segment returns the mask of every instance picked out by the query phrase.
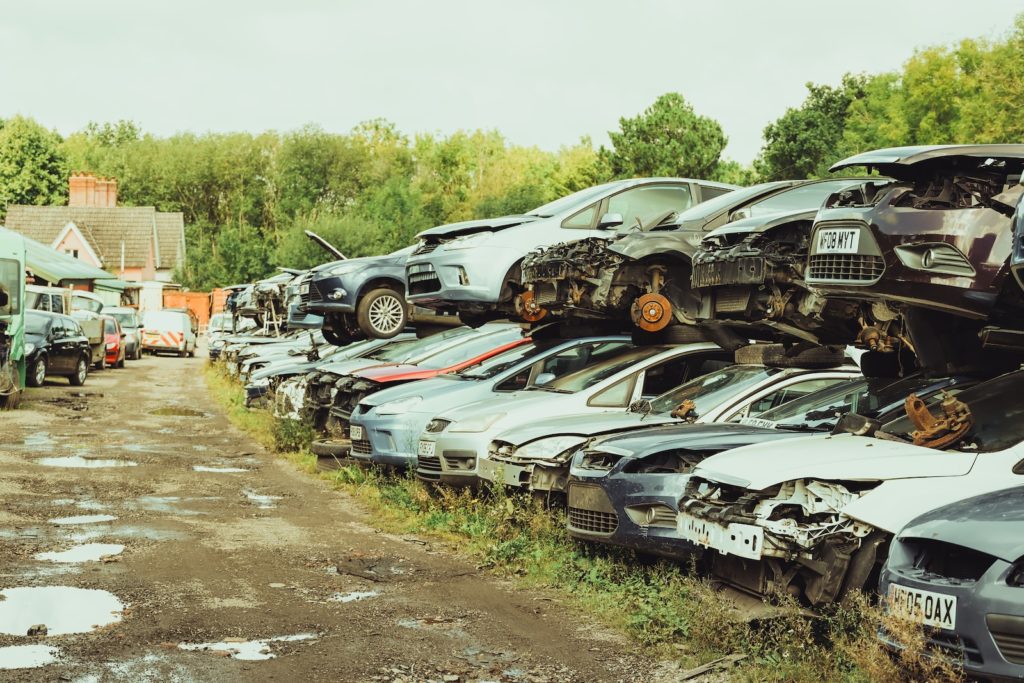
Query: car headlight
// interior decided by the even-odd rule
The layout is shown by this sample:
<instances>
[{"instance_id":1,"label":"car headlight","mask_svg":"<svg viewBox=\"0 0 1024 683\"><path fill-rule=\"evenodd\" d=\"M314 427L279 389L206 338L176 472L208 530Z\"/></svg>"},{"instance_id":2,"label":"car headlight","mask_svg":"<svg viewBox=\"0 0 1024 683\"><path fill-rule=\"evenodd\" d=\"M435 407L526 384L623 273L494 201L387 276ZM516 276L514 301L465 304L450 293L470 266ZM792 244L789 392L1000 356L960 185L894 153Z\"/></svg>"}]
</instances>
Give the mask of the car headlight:
<instances>
[{"instance_id":1,"label":"car headlight","mask_svg":"<svg viewBox=\"0 0 1024 683\"><path fill-rule=\"evenodd\" d=\"M378 415L396 415L408 411L423 401L422 396L413 396L391 401L380 404L375 409Z\"/></svg>"},{"instance_id":2,"label":"car headlight","mask_svg":"<svg viewBox=\"0 0 1024 683\"><path fill-rule=\"evenodd\" d=\"M484 432L506 415L506 413L497 413L489 415L481 416L476 418L472 418L463 422L454 422L450 430L451 432L472 433Z\"/></svg>"},{"instance_id":3,"label":"car headlight","mask_svg":"<svg viewBox=\"0 0 1024 683\"><path fill-rule=\"evenodd\" d=\"M493 233L489 232L481 232L461 237L455 238L444 245L446 249L451 250L466 249L478 246L489 239Z\"/></svg>"},{"instance_id":4,"label":"car headlight","mask_svg":"<svg viewBox=\"0 0 1024 683\"><path fill-rule=\"evenodd\" d=\"M24 352L25 356L30 355L36 348L34 344L27 341L24 345Z\"/></svg>"},{"instance_id":5,"label":"car headlight","mask_svg":"<svg viewBox=\"0 0 1024 683\"><path fill-rule=\"evenodd\" d=\"M343 262L333 267L327 269L327 273L333 276L338 276L346 274L359 268L361 264L345 262Z\"/></svg>"},{"instance_id":6,"label":"car headlight","mask_svg":"<svg viewBox=\"0 0 1024 683\"><path fill-rule=\"evenodd\" d=\"M553 458L587 441L585 437L566 435L543 438L530 443L516 450L515 456L520 458L547 459Z\"/></svg>"}]
</instances>

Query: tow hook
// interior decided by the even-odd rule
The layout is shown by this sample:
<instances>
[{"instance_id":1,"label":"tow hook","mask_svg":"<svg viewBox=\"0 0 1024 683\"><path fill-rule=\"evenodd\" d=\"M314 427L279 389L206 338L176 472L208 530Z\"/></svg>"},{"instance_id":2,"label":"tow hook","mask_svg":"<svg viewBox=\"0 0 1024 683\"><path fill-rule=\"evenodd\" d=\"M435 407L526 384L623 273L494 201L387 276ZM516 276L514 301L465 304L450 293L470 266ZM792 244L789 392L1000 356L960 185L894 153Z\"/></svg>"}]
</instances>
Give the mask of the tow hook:
<instances>
[{"instance_id":1,"label":"tow hook","mask_svg":"<svg viewBox=\"0 0 1024 683\"><path fill-rule=\"evenodd\" d=\"M905 409L909 418L916 428L911 434L914 445L930 448L944 448L961 440L974 424L973 415L968 405L947 392L943 392L943 398L940 404L942 415L936 418L916 394L909 395L905 402Z\"/></svg>"},{"instance_id":2,"label":"tow hook","mask_svg":"<svg viewBox=\"0 0 1024 683\"><path fill-rule=\"evenodd\" d=\"M672 319L672 303L662 294L648 293L635 300L631 308L631 316L635 325L645 331L650 332L656 332L665 328Z\"/></svg>"}]
</instances>

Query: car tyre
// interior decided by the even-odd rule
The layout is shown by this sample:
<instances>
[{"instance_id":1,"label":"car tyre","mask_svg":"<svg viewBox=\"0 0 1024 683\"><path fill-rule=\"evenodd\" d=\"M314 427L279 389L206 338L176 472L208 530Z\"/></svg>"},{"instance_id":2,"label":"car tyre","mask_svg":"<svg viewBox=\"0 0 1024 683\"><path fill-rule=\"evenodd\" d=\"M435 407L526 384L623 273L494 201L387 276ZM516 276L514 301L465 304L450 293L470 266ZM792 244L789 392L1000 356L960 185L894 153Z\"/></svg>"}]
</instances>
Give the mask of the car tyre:
<instances>
[{"instance_id":1,"label":"car tyre","mask_svg":"<svg viewBox=\"0 0 1024 683\"><path fill-rule=\"evenodd\" d=\"M88 374L89 364L88 359L84 356L79 358L75 373L69 376L69 383L73 386L80 386L84 384Z\"/></svg>"},{"instance_id":2,"label":"car tyre","mask_svg":"<svg viewBox=\"0 0 1024 683\"><path fill-rule=\"evenodd\" d=\"M319 457L349 458L351 450L351 444L347 441L343 442L326 438L314 440L310 447L310 451Z\"/></svg>"},{"instance_id":3,"label":"car tyre","mask_svg":"<svg viewBox=\"0 0 1024 683\"><path fill-rule=\"evenodd\" d=\"M45 356L40 355L33 363L26 374L26 384L31 387L39 387L43 385L45 381L47 368L47 364Z\"/></svg>"},{"instance_id":4,"label":"car tyre","mask_svg":"<svg viewBox=\"0 0 1024 683\"><path fill-rule=\"evenodd\" d=\"M770 367L819 369L837 367L845 363L845 353L841 347L816 346L806 347L796 346L788 348L782 344L754 344L737 349L735 353L735 362L741 364L758 364Z\"/></svg>"},{"instance_id":5,"label":"car tyre","mask_svg":"<svg viewBox=\"0 0 1024 683\"><path fill-rule=\"evenodd\" d=\"M359 328L367 337L381 339L391 339L405 329L407 318L407 307L402 294L394 289L386 287L382 287L373 290L362 297L357 306L356 318Z\"/></svg>"},{"instance_id":6,"label":"car tyre","mask_svg":"<svg viewBox=\"0 0 1024 683\"><path fill-rule=\"evenodd\" d=\"M100 360L96 364L96 369L101 371L107 368L105 351Z\"/></svg>"}]
</instances>

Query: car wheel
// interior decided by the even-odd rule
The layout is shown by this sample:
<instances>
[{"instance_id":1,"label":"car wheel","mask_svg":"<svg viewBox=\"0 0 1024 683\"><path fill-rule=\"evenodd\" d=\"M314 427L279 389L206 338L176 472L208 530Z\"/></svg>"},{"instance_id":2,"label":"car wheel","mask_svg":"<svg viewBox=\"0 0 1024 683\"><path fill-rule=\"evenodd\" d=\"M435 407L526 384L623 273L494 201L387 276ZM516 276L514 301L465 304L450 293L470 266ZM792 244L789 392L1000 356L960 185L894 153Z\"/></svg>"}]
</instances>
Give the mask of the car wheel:
<instances>
[{"instance_id":1,"label":"car wheel","mask_svg":"<svg viewBox=\"0 0 1024 683\"><path fill-rule=\"evenodd\" d=\"M841 366L845 361L845 353L841 347L816 346L806 347L795 346L788 349L782 344L754 344L735 350L735 362L741 364L758 364L770 367L817 369Z\"/></svg>"},{"instance_id":2,"label":"car wheel","mask_svg":"<svg viewBox=\"0 0 1024 683\"><path fill-rule=\"evenodd\" d=\"M126 356L121 356L116 366L116 367L124 369L126 361Z\"/></svg>"},{"instance_id":3,"label":"car wheel","mask_svg":"<svg viewBox=\"0 0 1024 683\"><path fill-rule=\"evenodd\" d=\"M190 350L189 349L188 356L193 359L196 355L196 350L194 345Z\"/></svg>"},{"instance_id":4,"label":"car wheel","mask_svg":"<svg viewBox=\"0 0 1024 683\"><path fill-rule=\"evenodd\" d=\"M106 369L107 366L106 361L106 357L105 353L96 364L96 369L101 371Z\"/></svg>"},{"instance_id":5,"label":"car wheel","mask_svg":"<svg viewBox=\"0 0 1024 683\"><path fill-rule=\"evenodd\" d=\"M382 339L390 339L400 333L405 327L407 314L406 304L401 294L393 289L387 288L378 288L367 293L360 301L357 307L357 323L359 327L368 337Z\"/></svg>"},{"instance_id":6,"label":"car wheel","mask_svg":"<svg viewBox=\"0 0 1024 683\"><path fill-rule=\"evenodd\" d=\"M39 387L43 385L45 381L47 368L46 358L41 355L29 368L26 374L26 384L31 387Z\"/></svg>"},{"instance_id":7,"label":"car wheel","mask_svg":"<svg viewBox=\"0 0 1024 683\"><path fill-rule=\"evenodd\" d=\"M89 363L85 356L79 358L75 373L69 377L69 383L74 386L79 386L83 385L88 375Z\"/></svg>"},{"instance_id":8,"label":"car wheel","mask_svg":"<svg viewBox=\"0 0 1024 683\"><path fill-rule=\"evenodd\" d=\"M347 458L351 450L351 444L346 441L337 441L327 438L314 440L310 446L310 451L319 457Z\"/></svg>"}]
</instances>

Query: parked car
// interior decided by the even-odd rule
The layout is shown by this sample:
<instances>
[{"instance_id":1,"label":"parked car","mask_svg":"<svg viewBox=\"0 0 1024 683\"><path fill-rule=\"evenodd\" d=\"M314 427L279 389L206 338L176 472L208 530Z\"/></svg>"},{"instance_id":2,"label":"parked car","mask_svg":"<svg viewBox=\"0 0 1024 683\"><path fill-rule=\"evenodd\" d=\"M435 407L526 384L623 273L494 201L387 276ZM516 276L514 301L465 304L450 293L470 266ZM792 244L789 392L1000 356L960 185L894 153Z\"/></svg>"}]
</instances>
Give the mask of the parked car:
<instances>
[{"instance_id":1,"label":"parked car","mask_svg":"<svg viewBox=\"0 0 1024 683\"><path fill-rule=\"evenodd\" d=\"M126 354L125 336L116 318L105 313L101 317L103 328L105 348L105 364L110 367L119 368L123 368L125 364Z\"/></svg>"},{"instance_id":2,"label":"parked car","mask_svg":"<svg viewBox=\"0 0 1024 683\"><path fill-rule=\"evenodd\" d=\"M837 162L831 171L862 166L893 178L866 181L859 191L840 193L829 198L816 218L812 234L805 282L830 297L854 298L872 304L877 338L895 336L886 323L899 316L921 364L936 371L999 358L981 352L978 332L988 325L1022 332L1021 315L1024 310L1019 289L1009 276L1013 218L1024 192L1019 180L1024 166L1024 145L954 145L907 147L871 151Z\"/></svg>"},{"instance_id":3,"label":"parked car","mask_svg":"<svg viewBox=\"0 0 1024 683\"><path fill-rule=\"evenodd\" d=\"M902 415L906 396L912 392L928 401L946 389L959 390L976 382L968 377L932 378L917 374L900 379L862 378L839 382L825 389L803 395L767 411L712 424L673 424L616 432L593 439L574 452L569 479L569 534L579 539L622 546L687 562L701 553L701 547L678 535L676 527L678 505L692 470L712 455L744 446L831 432L841 417L851 412L876 420L889 421Z\"/></svg>"},{"instance_id":4,"label":"parked car","mask_svg":"<svg viewBox=\"0 0 1024 683\"><path fill-rule=\"evenodd\" d=\"M351 456L381 465L403 468L416 466L418 438L435 414L490 398L495 394L522 390L535 385L541 385L602 360L605 356L629 344L628 338L616 336L582 338L574 340L536 340L532 343L522 345L457 372L385 389L360 400L350 418Z\"/></svg>"},{"instance_id":5,"label":"parked car","mask_svg":"<svg viewBox=\"0 0 1024 683\"><path fill-rule=\"evenodd\" d=\"M126 358L133 360L142 359L141 321L137 309L126 307L105 307L103 311L105 315L113 316L117 321L125 335L124 340Z\"/></svg>"},{"instance_id":6,"label":"parked car","mask_svg":"<svg viewBox=\"0 0 1024 683\"><path fill-rule=\"evenodd\" d=\"M639 348L625 347L610 352L599 362L545 384L506 394L498 394L472 405L455 407L437 413L420 436L417 447L418 461L416 476L423 480L463 486L478 485L482 459L487 458L490 444L500 434L553 415L582 417L588 414L601 414L610 417L640 398L653 398L708 369L708 361L731 362L732 355L709 343L681 346L653 345Z\"/></svg>"},{"instance_id":7,"label":"parked car","mask_svg":"<svg viewBox=\"0 0 1024 683\"><path fill-rule=\"evenodd\" d=\"M941 398L938 409L942 418L922 416L928 408L917 398L907 400L907 416L881 426L853 415L840 420L838 428L847 433L820 435L740 448L715 455L700 463L687 483L677 522L682 538L716 551L711 569L716 578L764 596L775 591L795 594L815 607L841 599L848 591L862 589L879 570L892 537L911 520L930 509L973 495L987 494L1014 484L1024 485L1024 437L1017 419L1024 411L1024 371L1015 371Z\"/></svg>"},{"instance_id":8,"label":"parked car","mask_svg":"<svg viewBox=\"0 0 1024 683\"><path fill-rule=\"evenodd\" d=\"M535 209L523 215L469 221L436 227L419 234L420 241L406 263L407 299L414 304L436 309L457 310L465 324L476 325L485 320L516 315L529 320L540 319L530 311L529 302L514 297L521 292L521 265L524 257L534 249L564 242L610 235L612 230L653 225L700 202L734 190L735 186L707 181L675 178L645 178L612 182L582 190Z\"/></svg>"},{"instance_id":9,"label":"parked car","mask_svg":"<svg viewBox=\"0 0 1024 683\"><path fill-rule=\"evenodd\" d=\"M26 383L33 387L42 386L47 378L53 376L66 376L72 386L81 386L86 380L91 362L91 349L89 341L77 321L69 316L53 313L31 310L25 312L25 331Z\"/></svg>"},{"instance_id":10,"label":"parked car","mask_svg":"<svg viewBox=\"0 0 1024 683\"><path fill-rule=\"evenodd\" d=\"M67 288L33 285L26 285L26 309L52 312L67 315L71 312L71 290Z\"/></svg>"},{"instance_id":11,"label":"parked car","mask_svg":"<svg viewBox=\"0 0 1024 683\"><path fill-rule=\"evenodd\" d=\"M186 313L178 311L147 311L143 317L143 323L142 344L143 350L155 355L162 352L175 352L179 357L194 356L197 340L190 318Z\"/></svg>"},{"instance_id":12,"label":"parked car","mask_svg":"<svg viewBox=\"0 0 1024 683\"><path fill-rule=\"evenodd\" d=\"M571 458L596 437L664 424L728 422L759 414L807 394L817 392L836 383L847 383L861 374L855 365L826 369L780 368L749 364L732 364L716 359L706 363L695 372L692 379L648 401L640 401L630 405L626 411L611 414L559 415L534 420L497 435L488 448L487 457L480 462L479 477L489 481L500 481L510 486L547 491L565 491Z\"/></svg>"},{"instance_id":13,"label":"parked car","mask_svg":"<svg viewBox=\"0 0 1024 683\"><path fill-rule=\"evenodd\" d=\"M1024 678L1024 652L1021 647L1024 628L1024 524L1024 486L1019 485L972 497L934 509L909 522L893 539L878 588L888 613L925 625L927 645L939 656L953 656L970 679L993 680L1019 680ZM905 646L883 630L880 637L896 651Z\"/></svg>"}]
</instances>

